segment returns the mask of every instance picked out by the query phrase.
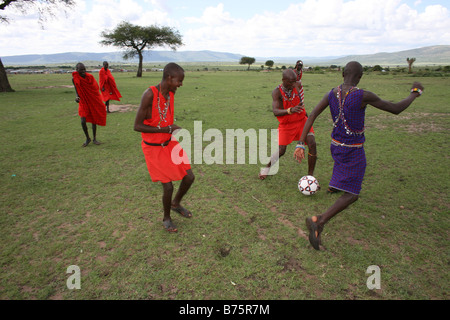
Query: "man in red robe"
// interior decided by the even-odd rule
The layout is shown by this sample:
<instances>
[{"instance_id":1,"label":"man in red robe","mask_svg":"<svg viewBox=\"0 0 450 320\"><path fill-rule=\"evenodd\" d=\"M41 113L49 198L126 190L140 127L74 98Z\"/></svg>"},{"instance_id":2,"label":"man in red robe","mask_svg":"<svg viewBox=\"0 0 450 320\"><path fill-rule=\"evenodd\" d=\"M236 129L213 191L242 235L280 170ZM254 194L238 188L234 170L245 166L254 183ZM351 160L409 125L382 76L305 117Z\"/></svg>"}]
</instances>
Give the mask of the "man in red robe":
<instances>
[{"instance_id":1,"label":"man in red robe","mask_svg":"<svg viewBox=\"0 0 450 320\"><path fill-rule=\"evenodd\" d=\"M102 98L105 103L108 114L109 112L109 101L112 100L120 101L120 99L122 96L117 88L115 80L110 70L108 69L109 65L107 61L103 61L103 68L99 72L99 82Z\"/></svg>"},{"instance_id":2,"label":"man in red robe","mask_svg":"<svg viewBox=\"0 0 450 320\"><path fill-rule=\"evenodd\" d=\"M260 171L259 178L263 181L270 173L270 169L279 158L285 154L287 146L295 140L299 140L307 119L307 115L299 90L297 78L297 73L291 69L286 69L283 73L282 84L272 91L272 96L273 100L272 104L273 108L273 112L279 121L278 132L278 138L279 150L271 156L271 159L267 166ZM306 142L309 150L308 159L308 175L313 175L316 163L317 155L316 145L313 127L307 134Z\"/></svg>"},{"instance_id":3,"label":"man in red robe","mask_svg":"<svg viewBox=\"0 0 450 320\"><path fill-rule=\"evenodd\" d=\"M182 86L184 78L184 70L178 65L174 63L170 63L164 68L162 82L156 86L152 86L145 91L142 97L141 102L136 115L134 127L135 131L141 132L142 140L141 146L144 154L148 171L153 182L160 181L163 187L163 207L164 211L163 222L164 228L169 232L177 232L177 228L172 221L170 214L171 209L186 218L192 218L192 213L180 204L182 199L189 189L194 181L195 177L191 169L190 163L181 146L171 134L176 130L182 128L174 124L174 95L177 89ZM172 181L177 181L181 179L181 184L177 193L172 200L173 186Z\"/></svg>"},{"instance_id":4,"label":"man in red robe","mask_svg":"<svg viewBox=\"0 0 450 320\"><path fill-rule=\"evenodd\" d=\"M93 143L97 145L101 143L96 140L96 125L105 126L106 124L106 111L99 91L99 87L93 75L87 73L84 64L78 63L76 66L76 70L72 74L72 81L75 87L76 95L77 96L75 100L79 105L78 113L81 118L81 124L86 137L86 141L81 147L86 147L91 141L87 127L87 122L92 123L93 137Z\"/></svg>"},{"instance_id":5,"label":"man in red robe","mask_svg":"<svg viewBox=\"0 0 450 320\"><path fill-rule=\"evenodd\" d=\"M303 62L300 60L298 60L294 69L297 75L297 84L300 96L301 101L304 103L304 91L301 80L302 79L303 71Z\"/></svg>"}]
</instances>

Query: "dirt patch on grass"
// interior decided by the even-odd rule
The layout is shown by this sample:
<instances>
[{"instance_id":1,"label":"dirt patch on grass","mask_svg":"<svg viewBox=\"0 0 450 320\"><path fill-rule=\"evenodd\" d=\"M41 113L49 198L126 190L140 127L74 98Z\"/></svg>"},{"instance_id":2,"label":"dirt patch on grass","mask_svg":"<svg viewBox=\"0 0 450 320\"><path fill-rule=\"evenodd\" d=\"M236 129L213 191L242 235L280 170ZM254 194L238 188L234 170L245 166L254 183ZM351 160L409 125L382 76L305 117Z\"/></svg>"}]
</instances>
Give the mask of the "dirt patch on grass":
<instances>
[{"instance_id":1,"label":"dirt patch on grass","mask_svg":"<svg viewBox=\"0 0 450 320\"><path fill-rule=\"evenodd\" d=\"M110 104L109 108L110 112L127 112L136 110L138 107L138 106L130 104L120 105L116 105Z\"/></svg>"},{"instance_id":2,"label":"dirt patch on grass","mask_svg":"<svg viewBox=\"0 0 450 320\"><path fill-rule=\"evenodd\" d=\"M72 85L61 85L57 86L41 86L31 87L27 87L27 89L41 89L58 88L74 88L74 86Z\"/></svg>"},{"instance_id":3,"label":"dirt patch on grass","mask_svg":"<svg viewBox=\"0 0 450 320\"><path fill-rule=\"evenodd\" d=\"M411 123L397 127L400 129L410 133L435 132L442 132L450 130L442 123L448 120L449 114L437 113L406 113L404 114L397 115L387 114L383 114L367 118L367 122L366 124L367 128L372 127L378 129L385 129L391 126L391 124L384 122L387 121L395 120L398 121L411 121ZM438 122L432 120L439 118Z\"/></svg>"}]
</instances>

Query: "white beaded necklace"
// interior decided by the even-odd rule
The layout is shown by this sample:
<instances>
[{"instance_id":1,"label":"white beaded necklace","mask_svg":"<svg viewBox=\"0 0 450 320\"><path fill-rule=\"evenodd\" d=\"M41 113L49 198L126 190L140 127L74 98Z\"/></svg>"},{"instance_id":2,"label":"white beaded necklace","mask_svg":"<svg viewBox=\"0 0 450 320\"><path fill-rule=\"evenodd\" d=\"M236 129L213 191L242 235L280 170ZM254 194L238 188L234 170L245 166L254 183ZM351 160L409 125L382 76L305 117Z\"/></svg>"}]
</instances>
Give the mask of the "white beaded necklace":
<instances>
[{"instance_id":1,"label":"white beaded necklace","mask_svg":"<svg viewBox=\"0 0 450 320\"><path fill-rule=\"evenodd\" d=\"M162 121L167 123L167 118L166 120L168 110L170 105L170 93L168 98L164 104L164 110L161 110L160 103L160 91L158 86L157 106L159 114L160 119L158 124L158 128Z\"/></svg>"},{"instance_id":2,"label":"white beaded necklace","mask_svg":"<svg viewBox=\"0 0 450 320\"><path fill-rule=\"evenodd\" d=\"M337 97L339 104L339 113L335 120L333 124L333 127L337 127L337 122L341 119L345 129L347 135L360 135L364 134L365 130L365 128L362 129L364 130L358 131L352 130L348 125L344 115L344 106L346 99L350 93L354 91L355 90L359 90L359 88L353 86L349 89L345 95L346 96L342 98L342 85L338 87L337 93Z\"/></svg>"}]
</instances>

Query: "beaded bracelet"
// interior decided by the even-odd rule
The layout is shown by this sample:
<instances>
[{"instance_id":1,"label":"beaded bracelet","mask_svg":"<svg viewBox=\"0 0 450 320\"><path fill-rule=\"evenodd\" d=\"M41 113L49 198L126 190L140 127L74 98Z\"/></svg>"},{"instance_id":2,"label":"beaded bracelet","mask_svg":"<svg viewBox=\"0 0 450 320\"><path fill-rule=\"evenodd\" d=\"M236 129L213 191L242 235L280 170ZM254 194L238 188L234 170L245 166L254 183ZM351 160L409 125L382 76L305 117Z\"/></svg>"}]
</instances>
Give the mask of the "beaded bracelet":
<instances>
[{"instance_id":1,"label":"beaded bracelet","mask_svg":"<svg viewBox=\"0 0 450 320\"><path fill-rule=\"evenodd\" d=\"M419 92L419 96L422 95L423 91L421 89L417 88L413 88L412 90L411 88L411 93L417 92L418 94Z\"/></svg>"},{"instance_id":2,"label":"beaded bracelet","mask_svg":"<svg viewBox=\"0 0 450 320\"><path fill-rule=\"evenodd\" d=\"M292 114L291 109L292 108L289 108L288 107L287 112L290 116Z\"/></svg>"},{"instance_id":3,"label":"beaded bracelet","mask_svg":"<svg viewBox=\"0 0 450 320\"><path fill-rule=\"evenodd\" d=\"M297 144L296 149L299 148L300 148L304 150L306 150L305 147L305 145L303 144Z\"/></svg>"}]
</instances>

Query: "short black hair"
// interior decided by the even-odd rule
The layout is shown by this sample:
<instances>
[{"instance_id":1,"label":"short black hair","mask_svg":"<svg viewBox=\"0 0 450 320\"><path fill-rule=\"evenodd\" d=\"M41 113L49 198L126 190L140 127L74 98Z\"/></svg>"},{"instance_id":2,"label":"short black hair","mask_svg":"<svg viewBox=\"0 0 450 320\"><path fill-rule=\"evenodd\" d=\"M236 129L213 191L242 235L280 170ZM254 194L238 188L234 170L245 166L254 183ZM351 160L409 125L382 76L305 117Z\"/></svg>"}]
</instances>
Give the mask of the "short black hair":
<instances>
[{"instance_id":1,"label":"short black hair","mask_svg":"<svg viewBox=\"0 0 450 320\"><path fill-rule=\"evenodd\" d=\"M163 80L168 78L170 76L174 76L180 73L184 73L184 69L182 67L175 63L170 63L166 65L163 71Z\"/></svg>"},{"instance_id":2,"label":"short black hair","mask_svg":"<svg viewBox=\"0 0 450 320\"><path fill-rule=\"evenodd\" d=\"M84 66L84 67L86 66L82 63L80 62L76 64L76 70L78 70L80 66Z\"/></svg>"}]
</instances>

